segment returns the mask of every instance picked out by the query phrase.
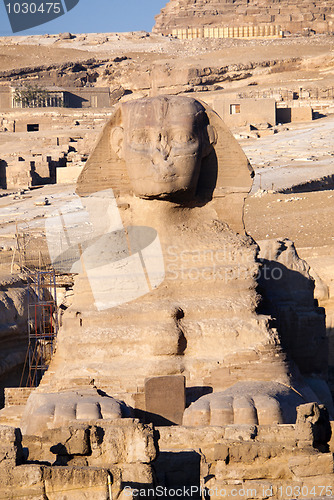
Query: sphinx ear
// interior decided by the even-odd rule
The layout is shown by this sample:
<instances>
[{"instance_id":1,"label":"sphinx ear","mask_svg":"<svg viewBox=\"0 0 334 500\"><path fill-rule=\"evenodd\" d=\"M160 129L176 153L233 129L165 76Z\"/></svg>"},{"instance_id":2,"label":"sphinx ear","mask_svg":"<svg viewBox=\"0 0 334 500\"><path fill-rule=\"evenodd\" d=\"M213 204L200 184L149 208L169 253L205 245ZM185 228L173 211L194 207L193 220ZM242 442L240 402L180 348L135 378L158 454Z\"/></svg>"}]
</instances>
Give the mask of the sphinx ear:
<instances>
[{"instance_id":1,"label":"sphinx ear","mask_svg":"<svg viewBox=\"0 0 334 500\"><path fill-rule=\"evenodd\" d=\"M217 140L218 136L215 127L212 125L208 125L207 127L207 131L209 139L210 145L213 146L217 143Z\"/></svg>"},{"instance_id":2,"label":"sphinx ear","mask_svg":"<svg viewBox=\"0 0 334 500\"><path fill-rule=\"evenodd\" d=\"M205 142L205 146L201 157L205 157L209 155L211 151L213 146L217 143L217 137L218 139L217 133L215 127L209 124L208 126L207 124L207 138Z\"/></svg>"},{"instance_id":3,"label":"sphinx ear","mask_svg":"<svg viewBox=\"0 0 334 500\"><path fill-rule=\"evenodd\" d=\"M123 150L124 134L124 130L123 128L118 126L113 128L112 129L110 133L110 138L111 146L113 150L120 159L124 158L123 157Z\"/></svg>"}]
</instances>

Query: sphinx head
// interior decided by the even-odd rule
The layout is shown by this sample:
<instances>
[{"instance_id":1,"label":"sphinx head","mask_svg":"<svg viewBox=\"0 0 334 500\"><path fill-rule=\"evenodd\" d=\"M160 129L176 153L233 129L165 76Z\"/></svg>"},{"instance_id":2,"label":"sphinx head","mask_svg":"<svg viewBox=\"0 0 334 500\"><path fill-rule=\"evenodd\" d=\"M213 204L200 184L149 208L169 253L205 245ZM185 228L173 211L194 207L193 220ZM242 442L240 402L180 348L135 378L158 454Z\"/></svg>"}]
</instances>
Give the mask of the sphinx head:
<instances>
[{"instance_id":1,"label":"sphinx head","mask_svg":"<svg viewBox=\"0 0 334 500\"><path fill-rule=\"evenodd\" d=\"M157 198L172 199L178 196L191 195L195 193L201 168L202 159L210 153L216 138L215 130L210 124L204 107L197 101L191 98L176 96L159 96L151 98L145 98L134 101L130 101L122 105L122 126L114 127L111 131L110 139L112 148L119 157L124 160L135 195L144 198Z\"/></svg>"}]
</instances>

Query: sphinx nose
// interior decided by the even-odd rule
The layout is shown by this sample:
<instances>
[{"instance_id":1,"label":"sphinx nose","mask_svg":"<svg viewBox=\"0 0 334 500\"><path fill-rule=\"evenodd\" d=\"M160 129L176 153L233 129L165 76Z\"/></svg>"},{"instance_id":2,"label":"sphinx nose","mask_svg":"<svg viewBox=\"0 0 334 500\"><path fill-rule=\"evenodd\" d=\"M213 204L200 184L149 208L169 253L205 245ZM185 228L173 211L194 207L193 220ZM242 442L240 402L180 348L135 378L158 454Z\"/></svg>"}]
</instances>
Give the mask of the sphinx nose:
<instances>
[{"instance_id":1,"label":"sphinx nose","mask_svg":"<svg viewBox=\"0 0 334 500\"><path fill-rule=\"evenodd\" d=\"M156 145L157 149L160 153L164 160L166 160L169 156L171 148L168 142L168 138L166 134L164 134L160 133L158 136Z\"/></svg>"}]
</instances>

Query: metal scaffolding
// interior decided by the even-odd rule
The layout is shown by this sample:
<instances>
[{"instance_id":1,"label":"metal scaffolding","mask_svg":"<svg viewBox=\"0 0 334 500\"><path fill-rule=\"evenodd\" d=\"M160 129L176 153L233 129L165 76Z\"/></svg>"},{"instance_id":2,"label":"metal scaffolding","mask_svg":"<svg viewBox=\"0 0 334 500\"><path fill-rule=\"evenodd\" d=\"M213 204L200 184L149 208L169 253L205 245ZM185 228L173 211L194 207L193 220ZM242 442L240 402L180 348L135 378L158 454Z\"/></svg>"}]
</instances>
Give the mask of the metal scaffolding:
<instances>
[{"instance_id":1,"label":"metal scaffolding","mask_svg":"<svg viewBox=\"0 0 334 500\"><path fill-rule=\"evenodd\" d=\"M20 385L23 385L23 379L27 368L27 375L26 386L31 387L37 387L43 375L48 368L55 346L55 342L58 331L58 320L56 294L56 278L54 270L30 270L26 268L25 273L27 277L28 297L28 346L26 358Z\"/></svg>"}]
</instances>

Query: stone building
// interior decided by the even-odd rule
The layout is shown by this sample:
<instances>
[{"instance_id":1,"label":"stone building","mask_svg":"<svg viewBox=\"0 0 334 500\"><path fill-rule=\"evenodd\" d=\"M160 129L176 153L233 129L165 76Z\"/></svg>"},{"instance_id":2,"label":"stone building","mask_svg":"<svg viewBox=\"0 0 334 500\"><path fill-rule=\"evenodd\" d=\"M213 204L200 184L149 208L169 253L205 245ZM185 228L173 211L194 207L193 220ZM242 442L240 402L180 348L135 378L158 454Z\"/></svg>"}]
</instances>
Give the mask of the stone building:
<instances>
[{"instance_id":1,"label":"stone building","mask_svg":"<svg viewBox=\"0 0 334 500\"><path fill-rule=\"evenodd\" d=\"M110 91L109 87L84 87L80 88L66 88L64 91L64 99L65 107L72 108L104 108L110 106Z\"/></svg>"},{"instance_id":2,"label":"stone building","mask_svg":"<svg viewBox=\"0 0 334 500\"><path fill-rule=\"evenodd\" d=\"M37 101L28 106L23 102L16 99L15 96L16 89L20 90L20 87L8 86L0 86L0 110L5 110L13 108L38 107L46 107L85 108L105 108L110 107L110 91L109 87L87 87L77 88L49 86L41 88L45 95L40 97Z\"/></svg>"},{"instance_id":3,"label":"stone building","mask_svg":"<svg viewBox=\"0 0 334 500\"><path fill-rule=\"evenodd\" d=\"M250 124L268 123L273 126L276 124L276 103L275 99L260 99L246 98L242 99L235 97L217 97L213 99L213 108L222 118L225 123L231 128L238 127Z\"/></svg>"}]
</instances>

